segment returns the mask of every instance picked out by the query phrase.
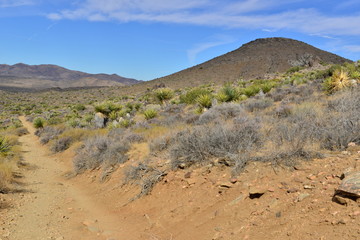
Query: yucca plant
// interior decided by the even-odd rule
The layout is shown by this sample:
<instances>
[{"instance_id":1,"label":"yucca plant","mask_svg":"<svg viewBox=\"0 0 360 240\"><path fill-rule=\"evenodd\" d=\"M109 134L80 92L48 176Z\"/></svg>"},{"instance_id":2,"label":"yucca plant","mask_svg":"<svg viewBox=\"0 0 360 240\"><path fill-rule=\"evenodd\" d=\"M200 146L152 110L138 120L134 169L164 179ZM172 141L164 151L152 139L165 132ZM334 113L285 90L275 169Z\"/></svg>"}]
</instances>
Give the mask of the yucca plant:
<instances>
[{"instance_id":1,"label":"yucca plant","mask_svg":"<svg viewBox=\"0 0 360 240\"><path fill-rule=\"evenodd\" d=\"M229 102L238 100L238 99L240 95L236 88L228 84L221 89L219 94L221 94L223 99L223 102Z\"/></svg>"},{"instance_id":2,"label":"yucca plant","mask_svg":"<svg viewBox=\"0 0 360 240\"><path fill-rule=\"evenodd\" d=\"M143 112L145 113L143 113L146 120L152 119L156 117L158 113L157 112L155 109L148 109Z\"/></svg>"},{"instance_id":3,"label":"yucca plant","mask_svg":"<svg viewBox=\"0 0 360 240\"><path fill-rule=\"evenodd\" d=\"M331 77L326 79L324 83L324 87L325 89L328 93L332 93L343 89L351 86L351 82L349 78L348 73L342 69L338 70L335 70L332 76Z\"/></svg>"},{"instance_id":4,"label":"yucca plant","mask_svg":"<svg viewBox=\"0 0 360 240\"><path fill-rule=\"evenodd\" d=\"M198 96L196 100L196 101L199 105L201 107L206 108L210 108L212 105L212 96L209 94L204 94L199 96Z\"/></svg>"},{"instance_id":5,"label":"yucca plant","mask_svg":"<svg viewBox=\"0 0 360 240\"><path fill-rule=\"evenodd\" d=\"M161 103L165 103L163 102L169 100L174 96L174 91L172 89L168 88L160 88L155 91L155 96Z\"/></svg>"},{"instance_id":6,"label":"yucca plant","mask_svg":"<svg viewBox=\"0 0 360 240\"><path fill-rule=\"evenodd\" d=\"M11 147L9 143L6 139L5 137L1 137L0 135L0 155L5 155L10 151Z\"/></svg>"}]
</instances>

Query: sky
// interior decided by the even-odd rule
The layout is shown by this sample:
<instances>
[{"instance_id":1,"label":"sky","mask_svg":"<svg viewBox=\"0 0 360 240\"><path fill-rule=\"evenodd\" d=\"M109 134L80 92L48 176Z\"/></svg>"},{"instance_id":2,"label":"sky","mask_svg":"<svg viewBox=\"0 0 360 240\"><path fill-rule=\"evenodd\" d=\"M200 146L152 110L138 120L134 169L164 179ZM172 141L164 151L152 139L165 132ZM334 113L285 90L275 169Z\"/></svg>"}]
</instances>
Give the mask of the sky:
<instances>
[{"instance_id":1,"label":"sky","mask_svg":"<svg viewBox=\"0 0 360 240\"><path fill-rule=\"evenodd\" d=\"M0 64L11 64L22 63L34 65L41 64L55 64L69 69L93 73L108 73L141 80L152 80L185 69L236 49L242 45L257 38L276 37L283 37L296 39L355 61L360 59L360 0L354 0L241 0L66 0L0 0Z\"/></svg>"}]
</instances>

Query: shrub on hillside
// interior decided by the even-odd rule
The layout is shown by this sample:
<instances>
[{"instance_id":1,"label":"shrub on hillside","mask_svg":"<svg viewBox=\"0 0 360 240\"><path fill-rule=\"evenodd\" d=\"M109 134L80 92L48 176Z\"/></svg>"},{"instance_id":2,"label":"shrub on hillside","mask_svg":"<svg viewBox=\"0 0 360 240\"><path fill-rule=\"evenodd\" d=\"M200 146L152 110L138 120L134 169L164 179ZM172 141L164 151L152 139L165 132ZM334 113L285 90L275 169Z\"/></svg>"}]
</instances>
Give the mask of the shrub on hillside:
<instances>
[{"instance_id":1,"label":"shrub on hillside","mask_svg":"<svg viewBox=\"0 0 360 240\"><path fill-rule=\"evenodd\" d=\"M184 167L188 167L192 165L203 165L208 163L215 157L227 158L228 164L236 165L237 159L241 159L241 156L261 146L262 142L261 137L260 128L258 123L250 119L242 124L226 124L228 125L217 124L211 127L207 126L201 126L195 127L191 130L186 130L179 133L175 137L175 141L171 149L171 163L173 168Z\"/></svg>"},{"instance_id":2,"label":"shrub on hillside","mask_svg":"<svg viewBox=\"0 0 360 240\"><path fill-rule=\"evenodd\" d=\"M180 102L182 103L191 104L195 104L198 97L202 95L211 95L211 91L207 90L209 89L199 88L194 88L188 91L184 94L180 96Z\"/></svg>"},{"instance_id":3,"label":"shrub on hillside","mask_svg":"<svg viewBox=\"0 0 360 240\"><path fill-rule=\"evenodd\" d=\"M63 133L65 129L63 128L48 126L46 126L40 130L37 130L35 133L36 135L40 137L40 143L42 144L46 144L51 140L55 139L56 138L61 134Z\"/></svg>"},{"instance_id":4,"label":"shrub on hillside","mask_svg":"<svg viewBox=\"0 0 360 240\"><path fill-rule=\"evenodd\" d=\"M353 90L348 91L335 95L335 99L329 102L326 117L324 118L323 139L322 144L324 148L331 149L343 149L347 147L350 142L360 143L360 93L357 88Z\"/></svg>"},{"instance_id":5,"label":"shrub on hillside","mask_svg":"<svg viewBox=\"0 0 360 240\"><path fill-rule=\"evenodd\" d=\"M149 109L145 110L143 114L144 114L145 119L148 120L152 119L156 117L158 113L155 109Z\"/></svg>"},{"instance_id":6,"label":"shrub on hillside","mask_svg":"<svg viewBox=\"0 0 360 240\"><path fill-rule=\"evenodd\" d=\"M156 99L161 103L165 103L163 102L170 100L174 95L174 91L172 89L168 88L158 88L160 89L156 89L154 94L155 94Z\"/></svg>"},{"instance_id":7,"label":"shrub on hillside","mask_svg":"<svg viewBox=\"0 0 360 240\"><path fill-rule=\"evenodd\" d=\"M131 166L127 169L125 171L125 177L124 182L125 184L134 183L139 185L140 187L140 193L135 196L132 200L134 200L150 193L153 188L166 174L165 172L161 170L144 163L140 163L136 166Z\"/></svg>"},{"instance_id":8,"label":"shrub on hillside","mask_svg":"<svg viewBox=\"0 0 360 240\"><path fill-rule=\"evenodd\" d=\"M115 166L128 160L127 152L130 148L130 143L141 141L142 137L136 134L130 133L123 129L112 129L107 136L99 136L88 138L76 152L76 155L73 161L74 169L76 173L81 173L87 170L91 170L102 167L106 170L107 168Z\"/></svg>"},{"instance_id":9,"label":"shrub on hillside","mask_svg":"<svg viewBox=\"0 0 360 240\"><path fill-rule=\"evenodd\" d=\"M42 128L44 127L45 121L43 118L38 118L40 117L36 118L35 118L33 122L33 126L37 129Z\"/></svg>"},{"instance_id":10,"label":"shrub on hillside","mask_svg":"<svg viewBox=\"0 0 360 240\"><path fill-rule=\"evenodd\" d=\"M64 151L69 148L73 140L71 137L67 136L60 138L55 140L51 147L50 146L51 151L55 153Z\"/></svg>"},{"instance_id":11,"label":"shrub on hillside","mask_svg":"<svg viewBox=\"0 0 360 240\"><path fill-rule=\"evenodd\" d=\"M265 98L263 99L250 99L250 100L246 102L245 107L249 112L253 112L259 110L263 110L273 105L273 101L271 99Z\"/></svg>"},{"instance_id":12,"label":"shrub on hillside","mask_svg":"<svg viewBox=\"0 0 360 240\"><path fill-rule=\"evenodd\" d=\"M214 121L218 119L226 119L233 118L237 116L246 114L240 104L232 103L226 103L215 106L204 113L200 116L198 122L197 120L197 124L206 124Z\"/></svg>"}]
</instances>

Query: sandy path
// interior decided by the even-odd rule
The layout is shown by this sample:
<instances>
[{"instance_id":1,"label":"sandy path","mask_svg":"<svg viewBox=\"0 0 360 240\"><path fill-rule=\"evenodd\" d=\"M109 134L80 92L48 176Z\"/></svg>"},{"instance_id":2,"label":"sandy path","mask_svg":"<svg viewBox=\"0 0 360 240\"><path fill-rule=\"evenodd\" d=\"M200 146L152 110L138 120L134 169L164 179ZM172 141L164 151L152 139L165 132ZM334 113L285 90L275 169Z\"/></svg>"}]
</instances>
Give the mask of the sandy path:
<instances>
[{"instance_id":1,"label":"sandy path","mask_svg":"<svg viewBox=\"0 0 360 240\"><path fill-rule=\"evenodd\" d=\"M3 239L16 240L40 240L51 239L62 240L72 239L76 240L107 239L120 239L118 229L116 216L112 216L109 212L102 208L101 204L97 204L86 194L86 190L63 177L64 172L67 170L64 164L55 156L50 153L46 147L41 145L34 133L35 130L30 123L26 122L24 117L19 118L31 134L20 137L19 141L21 142L24 153L23 154L24 161L31 166L31 170L25 170L23 179L25 192L15 194L13 199L17 199L14 208L9 211L7 233L3 234Z\"/></svg>"}]
</instances>

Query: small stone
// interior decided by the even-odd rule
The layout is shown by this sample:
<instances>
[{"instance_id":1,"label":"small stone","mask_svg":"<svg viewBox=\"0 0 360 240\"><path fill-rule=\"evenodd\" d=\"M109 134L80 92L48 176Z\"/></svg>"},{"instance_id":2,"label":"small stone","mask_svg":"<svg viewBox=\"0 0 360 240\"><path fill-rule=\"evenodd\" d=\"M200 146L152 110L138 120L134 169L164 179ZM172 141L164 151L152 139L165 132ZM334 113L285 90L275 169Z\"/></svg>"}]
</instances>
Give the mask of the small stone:
<instances>
[{"instance_id":1,"label":"small stone","mask_svg":"<svg viewBox=\"0 0 360 240\"><path fill-rule=\"evenodd\" d=\"M192 186L190 185L195 185L196 181L195 179L188 179L185 181L189 184L188 185Z\"/></svg>"},{"instance_id":2,"label":"small stone","mask_svg":"<svg viewBox=\"0 0 360 240\"><path fill-rule=\"evenodd\" d=\"M310 175L306 177L310 180L315 180L317 177L316 176L311 174L312 175Z\"/></svg>"},{"instance_id":3,"label":"small stone","mask_svg":"<svg viewBox=\"0 0 360 240\"><path fill-rule=\"evenodd\" d=\"M244 194L240 194L237 198L230 202L229 205L234 205L245 199L245 195Z\"/></svg>"},{"instance_id":4,"label":"small stone","mask_svg":"<svg viewBox=\"0 0 360 240\"><path fill-rule=\"evenodd\" d=\"M294 188L291 188L286 191L289 193L293 193L298 192L298 189Z\"/></svg>"},{"instance_id":5,"label":"small stone","mask_svg":"<svg viewBox=\"0 0 360 240\"><path fill-rule=\"evenodd\" d=\"M345 224L348 222L344 219L340 219L337 223L338 224Z\"/></svg>"},{"instance_id":6,"label":"small stone","mask_svg":"<svg viewBox=\"0 0 360 240\"><path fill-rule=\"evenodd\" d=\"M218 186L221 188L223 188L227 189L232 187L233 186L229 184L231 183L224 182L222 184L221 182Z\"/></svg>"},{"instance_id":7,"label":"small stone","mask_svg":"<svg viewBox=\"0 0 360 240\"><path fill-rule=\"evenodd\" d=\"M297 198L297 202L299 202L310 196L311 195L307 193L304 193L300 194Z\"/></svg>"},{"instance_id":8,"label":"small stone","mask_svg":"<svg viewBox=\"0 0 360 240\"><path fill-rule=\"evenodd\" d=\"M233 185L234 184L239 180L235 178L231 178L230 181Z\"/></svg>"},{"instance_id":9,"label":"small stone","mask_svg":"<svg viewBox=\"0 0 360 240\"><path fill-rule=\"evenodd\" d=\"M314 189L314 186L308 185L304 185L304 187L303 185L304 189Z\"/></svg>"},{"instance_id":10,"label":"small stone","mask_svg":"<svg viewBox=\"0 0 360 240\"><path fill-rule=\"evenodd\" d=\"M184 174L184 178L190 178L191 177L191 173L193 172L188 172Z\"/></svg>"},{"instance_id":11,"label":"small stone","mask_svg":"<svg viewBox=\"0 0 360 240\"><path fill-rule=\"evenodd\" d=\"M336 195L333 197L333 201L342 205L348 205L348 201L349 201L348 199L338 195Z\"/></svg>"},{"instance_id":12,"label":"small stone","mask_svg":"<svg viewBox=\"0 0 360 240\"><path fill-rule=\"evenodd\" d=\"M249 195L250 199L259 198L267 192L267 190L266 189L254 186L251 186L249 189Z\"/></svg>"},{"instance_id":13,"label":"small stone","mask_svg":"<svg viewBox=\"0 0 360 240\"><path fill-rule=\"evenodd\" d=\"M351 147L356 146L356 143L355 142L351 142L347 144L349 145L347 146Z\"/></svg>"}]
</instances>

